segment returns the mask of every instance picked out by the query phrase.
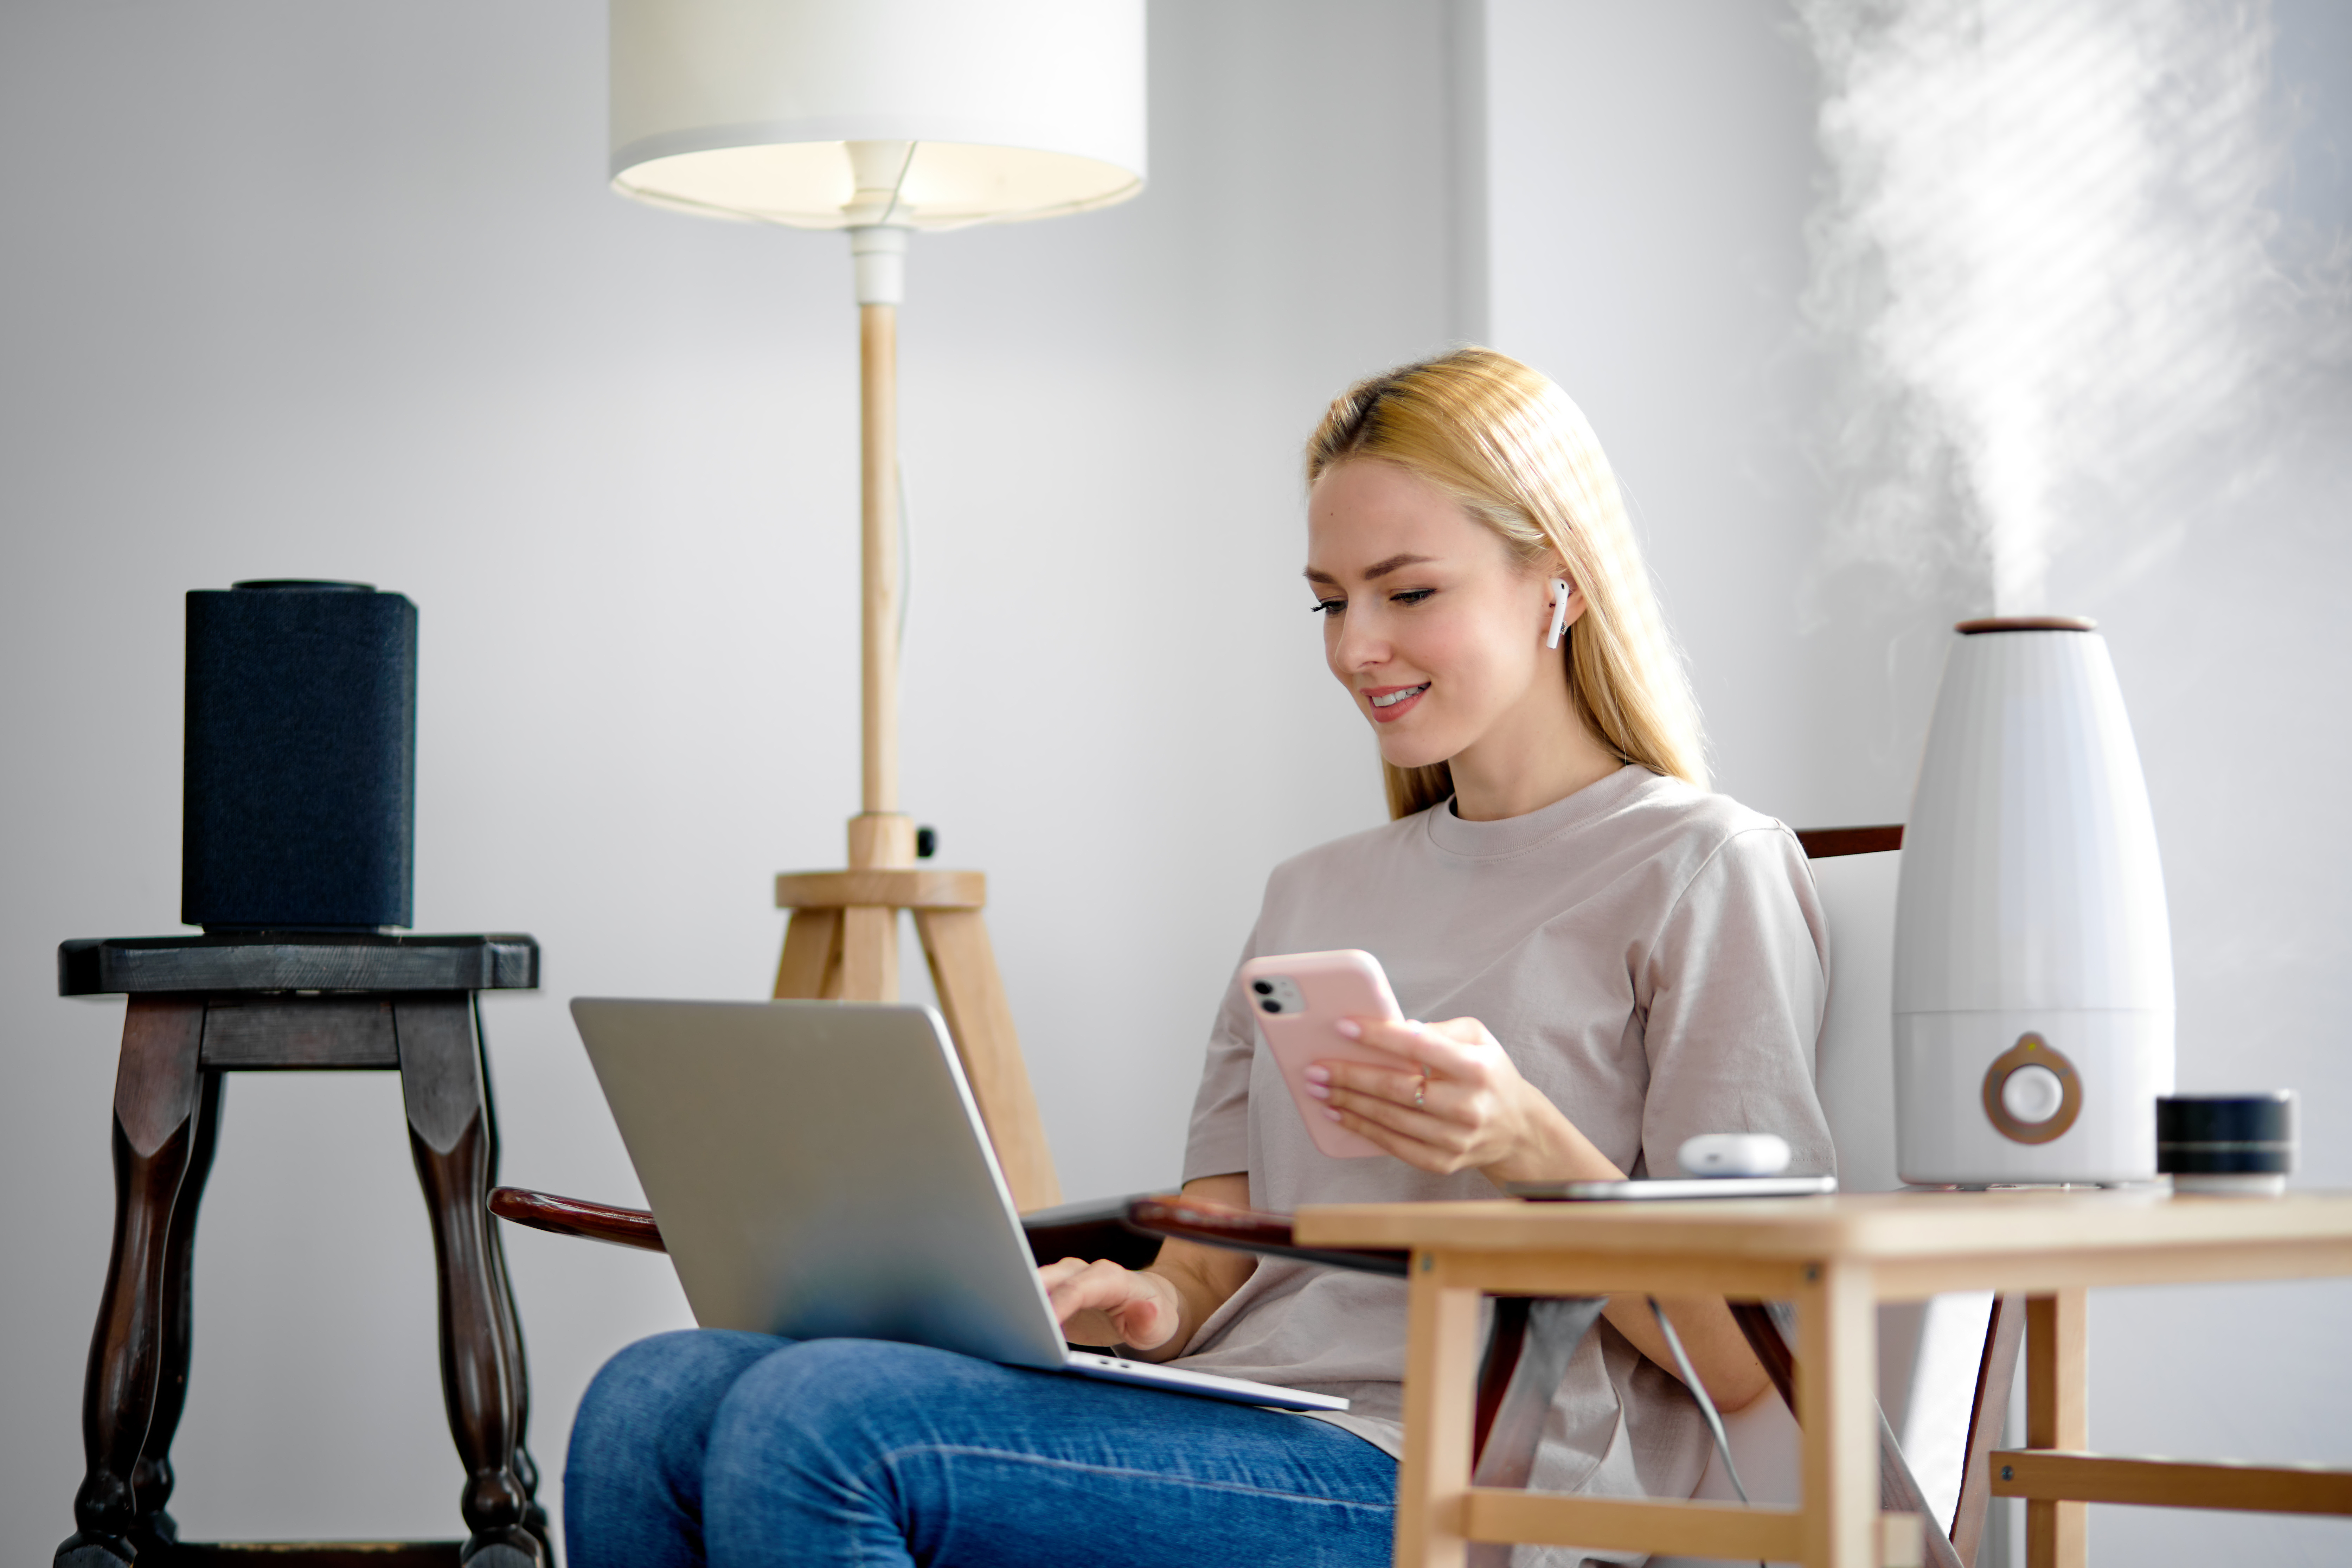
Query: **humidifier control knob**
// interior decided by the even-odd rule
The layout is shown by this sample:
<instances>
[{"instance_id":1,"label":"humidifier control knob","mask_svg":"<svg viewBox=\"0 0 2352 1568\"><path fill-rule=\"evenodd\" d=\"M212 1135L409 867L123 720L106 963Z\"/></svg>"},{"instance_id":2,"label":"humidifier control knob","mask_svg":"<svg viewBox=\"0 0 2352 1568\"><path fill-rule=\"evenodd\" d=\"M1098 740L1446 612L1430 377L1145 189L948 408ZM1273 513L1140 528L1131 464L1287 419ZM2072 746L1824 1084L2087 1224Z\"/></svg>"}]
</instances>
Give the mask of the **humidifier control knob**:
<instances>
[{"instance_id":1,"label":"humidifier control knob","mask_svg":"<svg viewBox=\"0 0 2352 1568\"><path fill-rule=\"evenodd\" d=\"M2057 1114L2064 1100L2063 1086L2058 1075L2046 1067L2028 1064L2010 1073L2001 1088L2001 1100L2009 1114L2022 1124L2045 1123Z\"/></svg>"},{"instance_id":2,"label":"humidifier control knob","mask_svg":"<svg viewBox=\"0 0 2352 1568\"><path fill-rule=\"evenodd\" d=\"M2074 1125L2083 1109L2083 1085L2074 1064L2038 1032L2028 1031L1991 1063L1983 1079L1982 1103L1985 1115L1998 1131L2013 1142L2027 1144L2049 1143L2063 1136Z\"/></svg>"}]
</instances>

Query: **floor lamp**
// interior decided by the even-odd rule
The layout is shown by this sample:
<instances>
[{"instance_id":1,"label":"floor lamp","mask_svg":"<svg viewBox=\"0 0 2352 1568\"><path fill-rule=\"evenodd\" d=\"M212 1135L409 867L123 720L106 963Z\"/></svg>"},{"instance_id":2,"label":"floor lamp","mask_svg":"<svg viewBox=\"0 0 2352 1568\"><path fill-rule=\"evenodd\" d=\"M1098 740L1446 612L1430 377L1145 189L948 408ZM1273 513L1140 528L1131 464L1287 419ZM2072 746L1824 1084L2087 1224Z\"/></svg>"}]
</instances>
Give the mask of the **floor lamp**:
<instances>
[{"instance_id":1,"label":"floor lamp","mask_svg":"<svg viewBox=\"0 0 2352 1568\"><path fill-rule=\"evenodd\" d=\"M898 629L900 598L895 388L897 321L908 232L1051 216L1115 204L1139 192L1145 171L1144 0L611 0L611 167L614 189L642 201L702 216L848 232L861 327L862 809L848 824L848 869L779 876L776 901L792 912L774 989L776 996L897 1001L898 910L912 910L943 1011L1018 1206L1025 1212L1059 1202L1057 1182L983 922L984 874L917 868L913 820L898 809Z\"/></svg>"}]
</instances>

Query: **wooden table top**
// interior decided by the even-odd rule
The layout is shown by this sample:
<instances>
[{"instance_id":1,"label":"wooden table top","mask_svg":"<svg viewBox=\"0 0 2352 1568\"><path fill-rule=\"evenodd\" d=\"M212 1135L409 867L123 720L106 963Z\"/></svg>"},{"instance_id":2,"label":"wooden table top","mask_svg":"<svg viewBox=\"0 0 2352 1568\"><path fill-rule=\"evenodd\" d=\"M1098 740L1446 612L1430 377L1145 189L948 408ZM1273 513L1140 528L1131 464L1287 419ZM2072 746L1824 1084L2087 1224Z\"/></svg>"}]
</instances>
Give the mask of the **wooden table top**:
<instances>
[{"instance_id":1,"label":"wooden table top","mask_svg":"<svg viewBox=\"0 0 2352 1568\"><path fill-rule=\"evenodd\" d=\"M2299 1192L2272 1198L2179 1195L2151 1188L2108 1191L1912 1192L1779 1199L1583 1202L1491 1201L1304 1206L1296 1215L1296 1238L1303 1246L1493 1252L1569 1252L1624 1257L1674 1255L1783 1261L1826 1260L1887 1261L1975 1255L2018 1256L2144 1251L2149 1248L2352 1243L2352 1193Z\"/></svg>"}]
</instances>

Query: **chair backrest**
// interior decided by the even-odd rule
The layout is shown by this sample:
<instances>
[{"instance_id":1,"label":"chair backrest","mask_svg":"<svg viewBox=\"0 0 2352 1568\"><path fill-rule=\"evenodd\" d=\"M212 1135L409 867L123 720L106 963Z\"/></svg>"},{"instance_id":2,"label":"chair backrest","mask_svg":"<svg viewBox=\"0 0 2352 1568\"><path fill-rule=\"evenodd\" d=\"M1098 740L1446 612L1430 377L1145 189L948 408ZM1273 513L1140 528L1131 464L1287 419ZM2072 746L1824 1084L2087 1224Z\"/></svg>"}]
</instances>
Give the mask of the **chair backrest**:
<instances>
[{"instance_id":1,"label":"chair backrest","mask_svg":"<svg viewBox=\"0 0 2352 1568\"><path fill-rule=\"evenodd\" d=\"M1902 1185L1895 1167L1891 984L1895 900L1901 857L1899 849L1815 857L1811 867L1829 924L1831 939L1831 992L1815 1061L1815 1079L1838 1158L1841 1190L1851 1192L1889 1192Z\"/></svg>"}]
</instances>

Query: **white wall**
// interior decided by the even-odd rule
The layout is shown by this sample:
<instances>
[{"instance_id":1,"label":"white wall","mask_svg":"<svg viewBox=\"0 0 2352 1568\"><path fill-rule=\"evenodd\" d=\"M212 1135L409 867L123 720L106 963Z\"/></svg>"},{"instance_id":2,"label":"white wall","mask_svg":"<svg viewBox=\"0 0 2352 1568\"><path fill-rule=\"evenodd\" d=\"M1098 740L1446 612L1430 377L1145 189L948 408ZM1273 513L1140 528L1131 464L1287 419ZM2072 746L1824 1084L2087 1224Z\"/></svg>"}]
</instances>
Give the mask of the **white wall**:
<instances>
[{"instance_id":1,"label":"white wall","mask_svg":"<svg viewBox=\"0 0 2352 1568\"><path fill-rule=\"evenodd\" d=\"M761 996L778 952L772 872L839 864L856 794L855 322L841 239L702 222L633 205L604 190L603 8L569 0L399 5L26 0L0 12L0 531L1 1013L9 1076L0 1120L0 1556L38 1562L71 1529L82 1363L105 1261L111 1199L106 1131L121 1003L56 999L51 954L60 938L176 929L182 593L257 574L350 576L408 593L421 608L418 929L530 931L544 943L546 990L485 1003L512 1181L623 1201L635 1189L562 1005L577 993ZM955 864L990 872L996 943L1067 1192L1097 1196L1171 1180L1207 1021L1276 858L1381 816L1372 747L1328 681L1300 588L1297 446L1349 378L1444 344L1454 308L1443 8L1330 2L1160 5L1151 18L1151 188L1134 204L1083 218L919 239L902 323L905 458L914 537L904 797ZM436 1388L429 1246L390 1075L236 1077L198 1249L197 1347L174 1510L196 1539L452 1532L459 1479ZM520 1234L509 1241L535 1380L534 1448L552 1477L579 1392L604 1354L686 1314L658 1259Z\"/></svg>"},{"instance_id":2,"label":"white wall","mask_svg":"<svg viewBox=\"0 0 2352 1568\"><path fill-rule=\"evenodd\" d=\"M1492 341L1554 375L1587 412L1619 473L1699 689L1721 788L1761 809L1804 822L1900 820L1901 802L1882 790L1857 799L1819 798L1832 773L1805 731L1817 705L1808 655L1791 611L1804 579L1819 492L1797 445L1816 378L1796 349L1794 308L1808 274L1801 219L1813 179L1811 65L1779 8L1743 4L1619 5L1490 1L1488 13Z\"/></svg>"},{"instance_id":3,"label":"white wall","mask_svg":"<svg viewBox=\"0 0 2352 1568\"><path fill-rule=\"evenodd\" d=\"M1726 790L1798 826L1902 820L1951 620L1989 611L1973 579L1948 573L1912 585L1885 569L1833 563L1828 534L1840 477L1819 465L1825 396L1842 349L1809 331L1801 305L1811 267L1806 227L1828 174L1816 144L1813 60L1790 11L1733 0L1669 0L1636 6L1577 0L1487 0L1493 342L1553 373L1585 406L1629 487L1675 624L1689 651ZM2352 572L2352 303L2339 266L2297 304L2327 352L2305 353L2301 380L2193 486L2134 514L2084 507L2051 574L2050 605L2101 619L2132 711L2166 858L2179 982L2180 1084L2189 1091L2292 1087L2303 1091L2305 1185L2352 1184L2352 1062L2344 1050L2352 853L2326 825L2352 755L2342 695L2352 677L2343 587ZM2352 1365L2340 1353L2352 1289L2334 1284L2103 1292L2093 1296L2093 1442L2117 1451L2351 1461ZM2269 204L2282 267L2352 233L2352 22L2340 5L2277 5L2274 76L2264 99L2290 163ZM2144 1563L2342 1562L2352 1542L2341 1522L2102 1508L2093 1512L2094 1561Z\"/></svg>"}]
</instances>

